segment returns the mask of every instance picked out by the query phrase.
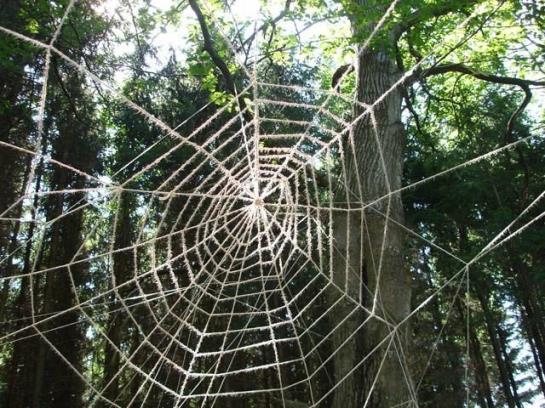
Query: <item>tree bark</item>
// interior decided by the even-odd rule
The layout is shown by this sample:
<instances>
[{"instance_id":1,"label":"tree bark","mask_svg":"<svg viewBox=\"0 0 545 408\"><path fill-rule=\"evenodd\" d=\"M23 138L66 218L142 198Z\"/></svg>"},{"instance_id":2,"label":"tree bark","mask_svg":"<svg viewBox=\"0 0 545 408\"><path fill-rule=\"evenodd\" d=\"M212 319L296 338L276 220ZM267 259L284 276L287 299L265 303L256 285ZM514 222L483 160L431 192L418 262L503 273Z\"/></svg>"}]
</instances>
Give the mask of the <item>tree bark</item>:
<instances>
[{"instance_id":1,"label":"tree bark","mask_svg":"<svg viewBox=\"0 0 545 408\"><path fill-rule=\"evenodd\" d=\"M14 408L26 408L31 406L33 397L27 390L32 389L35 378L35 371L36 363L34 355L38 345L34 330L30 328L21 332L17 337L22 339L14 343L9 365L6 398L5 397L6 406ZM29 324L32 310L30 297L31 293L30 286L34 284L37 289L36 280L28 277L21 279L20 287L15 304L14 314L19 320L14 330L21 329ZM36 225L31 222L27 235L22 272L27 275L32 269L32 251ZM37 168L35 189L40 192L43 174L43 160ZM31 218L35 218L39 203L39 195L34 195Z\"/></svg>"},{"instance_id":2,"label":"tree bark","mask_svg":"<svg viewBox=\"0 0 545 408\"><path fill-rule=\"evenodd\" d=\"M475 380L477 391L477 397L482 408L494 408L494 404L487 367L482 352L479 338L474 325L469 325L469 331L465 334L470 336L466 340L469 344L469 349L472 365L475 370ZM456 301L456 305L462 326L465 327L467 318L464 311L465 310L459 298Z\"/></svg>"},{"instance_id":3,"label":"tree bark","mask_svg":"<svg viewBox=\"0 0 545 408\"><path fill-rule=\"evenodd\" d=\"M529 322L530 318L529 318L525 309L521 306L522 324L527 338L529 343L532 354L533 359L536 372L538 376L539 381L542 394L545 396L545 376L544 369L540 361L536 345L536 341L532 332Z\"/></svg>"},{"instance_id":4,"label":"tree bark","mask_svg":"<svg viewBox=\"0 0 545 408\"><path fill-rule=\"evenodd\" d=\"M442 331L442 327L446 318L449 318L448 311L445 315L441 309L441 302L446 300L436 296L430 302L430 308L434 323L434 329L435 336L442 336L441 341L438 345L437 353L441 354L449 364L446 368L448 373L453 376L446 382L441 381L434 394L437 394L436 403L441 403L445 408L450 407L461 407L464 405L465 397L464 385L462 381L463 377L463 369L459 347L447 333ZM427 288L434 290L437 289L432 280L432 272L429 266L431 260L425 259L422 263L421 269L426 273ZM487 408L487 405L482 404L483 408ZM426 354L430 350L424 350ZM486 376L486 381L488 385L488 379ZM434 389L436 387L429 387Z\"/></svg>"},{"instance_id":5,"label":"tree bark","mask_svg":"<svg viewBox=\"0 0 545 408\"><path fill-rule=\"evenodd\" d=\"M24 52L17 52L4 61L0 61L0 99L1 103L0 110L0 140L12 144L24 145L30 131L26 126L21 126L20 123L28 122L31 117L31 112L24 109L23 104L19 99L24 92L24 81L26 74L24 70L28 60ZM4 146L0 146L0 179L3 185L2 194L0 194L0 215L13 205L24 189L25 173L27 158ZM0 4L0 25L20 30L23 24L19 15L21 7L20 0L6 0ZM11 246L13 231L18 231L19 225L0 220L0 256L5 257ZM17 218L21 211L22 206L18 205L6 213L2 217ZM3 39L6 43L7 48L13 39ZM10 268L0 264L0 271ZM30 100L32 95L25 95Z\"/></svg>"},{"instance_id":6,"label":"tree bark","mask_svg":"<svg viewBox=\"0 0 545 408\"><path fill-rule=\"evenodd\" d=\"M106 341L104 347L104 367L102 383L103 393L104 397L112 401L116 401L119 397L120 380L120 376L118 372L120 368L120 355L116 348L119 349L123 340L125 326L123 316L121 313L115 311L119 306L118 302L113 302L110 307L111 311L106 334L112 343ZM132 224L131 219L132 205L132 201L127 193L122 193L119 198L119 204L117 220L115 227L115 236L114 249L129 247L132 243ZM117 286L129 279L134 268L132 251L123 251L114 253L113 258L113 272ZM121 288L121 296L126 297L128 288ZM98 404L105 407L109 405L104 402Z\"/></svg>"},{"instance_id":7,"label":"tree bark","mask_svg":"<svg viewBox=\"0 0 545 408\"><path fill-rule=\"evenodd\" d=\"M503 391L507 405L511 408L520 407L520 402L515 398L509 378L509 370L504 359L504 355L502 351L502 345L500 344L500 340L497 335L498 328L487 303L487 299L483 295L482 291L480 290L476 292L484 314L487 329L494 354L499 372L499 375Z\"/></svg>"},{"instance_id":8,"label":"tree bark","mask_svg":"<svg viewBox=\"0 0 545 408\"><path fill-rule=\"evenodd\" d=\"M384 216L402 224L404 216L400 194L389 194L401 187L401 182L405 136L401 116L402 93L400 89L389 90L402 75L393 58L383 46L372 46L359 52L357 68L357 101L370 105L374 103L373 116L366 114L357 122L353 131L353 143L346 145L345 152L353 158L348 160L348 190L359 194L363 203L375 202L363 215L364 231L361 242L347 243L350 259L359 260L363 251L364 265L357 269L365 286L363 304L381 319L388 322L391 327L373 316L365 326L363 333L363 354L354 356L356 348L350 347L335 356L335 367L350 364L354 366L365 356L370 355L363 366L363 384L356 374L345 379L335 392L333 407L338 408L360 407L364 402L369 407L388 407L410 403L413 387L407 363L402 355L407 355L407 325L397 326L410 312L411 280L403 258L404 233ZM339 238L346 233L346 223L337 218L334 235L337 240L336 246L343 245ZM336 265L334 281L345 277L344 265ZM359 282L347 281L347 290L354 291L360 289ZM363 8L378 7L365 0L357 0L357 4ZM365 110L358 104L353 115L358 118ZM396 327L391 346L387 338L391 333L392 327ZM360 312L360 317L355 319L352 325L357 325L363 316ZM340 381L342 377L335 371L335 380ZM357 34L360 29L355 21L354 30Z\"/></svg>"},{"instance_id":9,"label":"tree bark","mask_svg":"<svg viewBox=\"0 0 545 408\"><path fill-rule=\"evenodd\" d=\"M42 274L45 281L41 297L42 307L40 312L52 316L60 312L58 316L38 326L40 345L37 350L35 380L33 388L33 407L48 408L77 408L83 406L84 381L81 377L83 373L84 326L80 322L80 312L76 310L66 312L78 303L78 292L86 278L86 266L78 263ZM85 177L66 168L52 164L50 172L50 189L57 192L69 189L78 191L69 193L60 193L49 195L45 206L47 220L54 220L47 231L42 245L44 249L44 266L55 267L59 265L69 265L76 258L85 256L82 247L83 242L84 214L80 206L84 204L85 194L82 190L86 185ZM48 107L48 120L54 121L56 132L52 132L51 139L52 156L55 160L76 167L86 173L91 173L96 160L96 151L90 148L88 141L90 137L88 125L80 120L80 114L91 114L81 79L77 74L67 74L66 85L52 81ZM65 87L63 92L59 93L59 87Z\"/></svg>"},{"instance_id":10,"label":"tree bark","mask_svg":"<svg viewBox=\"0 0 545 408\"><path fill-rule=\"evenodd\" d=\"M366 306L373 309L378 316L394 325L402 321L410 312L411 280L403 258L404 232L384 217L387 213L391 220L402 223L404 215L400 194L394 194L376 203L365 214L366 240L363 244L367 286L374 298L367 297ZM356 155L362 178L363 203L372 202L401 187L403 152L405 141L404 129L401 120L401 91L396 89L374 108L374 124L368 116L358 123L355 130ZM410 401L411 382L407 365L396 351L382 346L365 367L364 390L365 399L372 392L369 406L378 407L401 405ZM385 50L369 50L362 53L359 59L357 91L359 101L372 105L388 91L401 75L395 63ZM370 352L390 333L390 328L373 318L365 328L365 354ZM407 325L398 328L395 338L397 352L407 352ZM373 392L373 382L377 376L378 380ZM383 368L379 367L384 356Z\"/></svg>"},{"instance_id":11,"label":"tree bark","mask_svg":"<svg viewBox=\"0 0 545 408\"><path fill-rule=\"evenodd\" d=\"M507 334L500 324L497 324L497 330L496 330L502 354L508 374L509 383L510 383L512 391L513 399L517 407L518 408L523 408L521 400L519 395L517 383L514 377L515 370L513 366L513 362L511 357L508 352L507 338Z\"/></svg>"},{"instance_id":12,"label":"tree bark","mask_svg":"<svg viewBox=\"0 0 545 408\"><path fill-rule=\"evenodd\" d=\"M19 234L21 230L21 221L16 221L13 226L9 243L4 249L0 244L0 255L3 258L14 252L17 248L19 244ZM0 286L0 320L5 320L4 318L7 313L7 310L10 289L12 282L6 279ZM7 261L2 263L2 267L0 267L0 276L5 278L11 276L16 267L11 257ZM28 180L31 164L30 156L26 161L24 174L22 182L19 187L19 191L23 192L29 180ZM15 218L20 218L23 210L23 206L19 205L15 213ZM0 174L0 180L2 180L1 176Z\"/></svg>"},{"instance_id":13,"label":"tree bark","mask_svg":"<svg viewBox=\"0 0 545 408\"><path fill-rule=\"evenodd\" d=\"M513 274L517 283L517 289L520 307L522 310L522 315L524 322L528 329L527 333L531 336L541 367L545 367L545 332L544 319L539 317L541 314L541 308L538 301L539 297L530 278L530 272L527 266L520 258L510 243L505 248L507 248Z\"/></svg>"},{"instance_id":14,"label":"tree bark","mask_svg":"<svg viewBox=\"0 0 545 408\"><path fill-rule=\"evenodd\" d=\"M333 304L343 297L330 315L329 323L332 330L333 371L336 382L348 375L362 357L361 334L358 330L363 320L361 311L353 311L357 306L350 299L360 299L362 265L360 264L361 236L359 217L349 214L340 213L334 215L334 238L335 247L333 257L333 285L328 292L329 303ZM332 407L356 407L361 396L361 369L354 372L336 386L332 399ZM339 324L345 317L349 317L343 323ZM344 297L346 293L350 298Z\"/></svg>"},{"instance_id":15,"label":"tree bark","mask_svg":"<svg viewBox=\"0 0 545 408\"><path fill-rule=\"evenodd\" d=\"M34 407L74 408L81 407L84 388L83 380L73 371L82 371L83 332L78 322L80 315L77 311L60 314L62 315L39 327L51 344L41 338L37 361L38 365L34 390ZM49 315L69 309L76 304L76 289L84 280L85 269L80 264L47 273L44 290L42 312ZM70 263L72 259L78 252L82 241L83 215L81 210L64 216L52 224L46 264L52 266ZM48 202L48 219L54 219L61 216L65 208L73 208L79 204L84 195L80 193L66 195L58 194L51 196ZM72 163L77 152L78 128L72 131L65 128L61 133L62 141L54 155L64 162ZM68 170L55 167L52 178L52 187L55 191L69 188L80 189L84 187L84 181L81 175L74 175Z\"/></svg>"}]
</instances>

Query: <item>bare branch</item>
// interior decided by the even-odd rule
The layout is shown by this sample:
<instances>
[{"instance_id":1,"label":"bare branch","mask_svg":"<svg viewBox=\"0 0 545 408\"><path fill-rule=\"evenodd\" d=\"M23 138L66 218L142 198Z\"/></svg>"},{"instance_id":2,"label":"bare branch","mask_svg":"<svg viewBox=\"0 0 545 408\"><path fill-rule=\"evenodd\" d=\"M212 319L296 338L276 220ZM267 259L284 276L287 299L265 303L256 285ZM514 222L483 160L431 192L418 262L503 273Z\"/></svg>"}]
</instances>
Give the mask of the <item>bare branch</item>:
<instances>
[{"instance_id":1,"label":"bare branch","mask_svg":"<svg viewBox=\"0 0 545 408\"><path fill-rule=\"evenodd\" d=\"M289 13L292 0L286 0L284 7L280 13L274 18L272 20L266 21L259 27L241 44L241 48L245 49L250 47L251 44L254 40L257 34L258 33L264 30L270 26L274 27L275 25Z\"/></svg>"},{"instance_id":2,"label":"bare branch","mask_svg":"<svg viewBox=\"0 0 545 408\"><path fill-rule=\"evenodd\" d=\"M469 75L481 80L493 83L518 86L525 94L523 100L516 110L512 113L508 121L505 134L505 143L513 143L513 132L516 120L524 111L530 102L532 97L531 86L541 87L545 87L545 81L541 81L527 80L519 78L502 76L495 75L481 72L462 64L444 64L424 70L418 75L420 79L432 76L453 72ZM523 168L525 173L525 184L523 196L527 196L527 192L529 183L529 169L525 157L519 145L516 150L520 164Z\"/></svg>"},{"instance_id":3,"label":"bare branch","mask_svg":"<svg viewBox=\"0 0 545 408\"><path fill-rule=\"evenodd\" d=\"M440 74L451 72L457 72L475 77L479 79L491 82L510 85L515 85L523 88L527 86L545 87L545 81L540 81L528 80L512 77L500 76L481 72L474 69L463 64L457 63L449 64L440 65L421 71L419 77L424 78Z\"/></svg>"},{"instance_id":4,"label":"bare branch","mask_svg":"<svg viewBox=\"0 0 545 408\"><path fill-rule=\"evenodd\" d=\"M424 70L418 75L420 79L436 75L454 72L472 76L478 79L493 83L517 86L522 89L525 94L523 101L509 119L507 129L507 135L509 138L513 130L513 129L516 118L521 114L530 102L532 97L530 86L545 87L545 81L535 81L512 77L500 76L481 72L462 64L444 64Z\"/></svg>"}]
</instances>

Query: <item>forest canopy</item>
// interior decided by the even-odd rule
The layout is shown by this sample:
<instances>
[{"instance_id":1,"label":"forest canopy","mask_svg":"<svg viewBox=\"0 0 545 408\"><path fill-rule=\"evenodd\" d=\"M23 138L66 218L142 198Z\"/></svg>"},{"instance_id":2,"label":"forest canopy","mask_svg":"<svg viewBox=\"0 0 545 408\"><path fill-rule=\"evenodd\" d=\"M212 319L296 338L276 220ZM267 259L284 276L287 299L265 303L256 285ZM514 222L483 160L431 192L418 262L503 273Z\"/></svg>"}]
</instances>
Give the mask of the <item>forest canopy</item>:
<instances>
[{"instance_id":1,"label":"forest canopy","mask_svg":"<svg viewBox=\"0 0 545 408\"><path fill-rule=\"evenodd\" d=\"M3 0L0 4L0 378L1 408L209 407L233 408L538 407L545 403L545 5L538 0Z\"/></svg>"}]
</instances>

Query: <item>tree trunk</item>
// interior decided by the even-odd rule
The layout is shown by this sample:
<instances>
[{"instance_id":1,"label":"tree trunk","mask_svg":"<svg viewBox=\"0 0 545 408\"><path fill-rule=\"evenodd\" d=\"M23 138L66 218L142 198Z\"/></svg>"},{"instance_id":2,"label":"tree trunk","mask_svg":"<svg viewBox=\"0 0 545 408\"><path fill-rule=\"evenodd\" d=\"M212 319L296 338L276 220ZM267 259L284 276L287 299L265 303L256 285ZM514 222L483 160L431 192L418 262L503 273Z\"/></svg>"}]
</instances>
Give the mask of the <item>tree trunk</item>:
<instances>
[{"instance_id":1,"label":"tree trunk","mask_svg":"<svg viewBox=\"0 0 545 408\"><path fill-rule=\"evenodd\" d=\"M120 381L120 376L118 372L120 368L120 356L116 348L119 349L125 333L125 327L123 314L114 311L119 308L119 303L113 302L110 307L111 311L107 328L107 336L113 344L106 341L104 347L104 367L102 383L103 393L104 397L114 402L119 396ZM117 218L117 222L115 226L115 238L114 249L129 247L132 243L132 225L131 221L132 203L128 194L122 193L119 198L119 205ZM132 251L123 251L114 253L113 258L113 271L116 284L119 285L130 278L134 268ZM126 298L128 287L120 289L120 295ZM104 406L109 406L104 401L98 404ZM137 377L133 381L137 382Z\"/></svg>"},{"instance_id":2,"label":"tree trunk","mask_svg":"<svg viewBox=\"0 0 545 408\"><path fill-rule=\"evenodd\" d=\"M508 379L512 389L513 399L517 407L518 408L523 408L519 395L518 390L517 383L514 377L515 369L514 370L512 359L508 352L507 335L505 331L500 324L497 324L497 330L498 338L501 349L502 354L508 374Z\"/></svg>"},{"instance_id":3,"label":"tree trunk","mask_svg":"<svg viewBox=\"0 0 545 408\"><path fill-rule=\"evenodd\" d=\"M83 381L73 370L82 371L82 354L83 332L78 322L80 315L77 311L65 313L45 324L40 326L40 330L47 331L44 335L51 344L41 338L37 361L38 366L36 375L34 407L77 408L83 405L82 399L84 387ZM46 275L43 299L43 313L49 315L69 309L76 304L75 292L83 280L84 269L80 264L51 272ZM70 263L74 255L78 253L82 240L81 235L83 224L83 211L78 211L65 216L52 224L51 237L46 265L53 266ZM48 220L61 216L65 207L72 208L78 205L84 194L71 194L65 197L60 194L51 196L48 208ZM58 190L69 188L81 189L84 185L83 178L77 174L72 181L68 170L55 168L53 176L53 189ZM62 146L73 153L74 143L70 139L71 135L64 133ZM66 162L65 152L56 152L58 156L64 156Z\"/></svg>"},{"instance_id":4,"label":"tree trunk","mask_svg":"<svg viewBox=\"0 0 545 408\"><path fill-rule=\"evenodd\" d=\"M482 293L482 291L476 291L484 314L487 329L494 354L499 372L499 375L507 405L511 408L519 407L520 406L512 391L509 379L509 370L503 357L502 348L497 333L497 325L487 304L487 300Z\"/></svg>"},{"instance_id":5,"label":"tree trunk","mask_svg":"<svg viewBox=\"0 0 545 408\"><path fill-rule=\"evenodd\" d=\"M363 214L364 233L349 231L349 238L340 238L347 233L347 222L337 215L334 235L337 246L346 247L350 259L359 262L363 250L364 265L353 265L353 269L361 275L356 279L346 281L346 291L359 293L361 280L365 286L363 304L377 316L397 328L391 344L387 337L391 334L391 327L374 317L365 325L363 333L363 353L358 355L356 345L346 346L335 357L335 382L341 380L337 367L354 366L375 349L363 365L363 385L358 375L353 375L343 380L343 384L336 389L333 407L338 408L360 407L364 402L369 407L386 407L410 403L413 386L404 356L407 352L407 325L396 327L410 313L411 280L403 258L404 234L400 228L385 219L386 214L392 221L403 222L403 208L400 194L388 194L401 187L402 168L405 139L404 129L401 119L401 91L398 87L374 106L373 115L365 114L356 124L350 135L354 140L345 144L345 152L347 156L348 192L355 192L363 203L373 202L382 197L388 197L378 201ZM357 101L370 105L376 103L402 75L385 47L371 47L360 51L357 70ZM343 262L336 261L333 281L344 281L346 267ZM362 312L350 324L350 331L362 321ZM358 0L359 5L365 8L375 7L366 0ZM354 113L356 119L365 111L359 104ZM361 229L359 220L352 220L349 225ZM354 30L357 34L361 28L354 22ZM357 242L357 236L362 236L361 242ZM343 333L335 333L341 338Z\"/></svg>"},{"instance_id":6,"label":"tree trunk","mask_svg":"<svg viewBox=\"0 0 545 408\"><path fill-rule=\"evenodd\" d=\"M445 315L440 308L442 299L436 295L430 302L430 309L434 323L434 332L436 336L441 336L441 340L437 346L436 353L440 353L448 364L448 373L453 376L446 382L440 380L437 390L434 394L437 394L436 402L440 402L445 408L450 407L461 407L464 405L465 397L464 385L462 381L463 377L463 368L461 361L459 348L455 341L446 332L441 332L445 319L449 319L448 311ZM429 261L426 257L422 263L421 268L426 274L427 287L432 290L437 290L437 287L433 284L431 271L429 265ZM429 353L429 350L424 350L425 353ZM483 404L483 408L487 406Z\"/></svg>"},{"instance_id":7,"label":"tree trunk","mask_svg":"<svg viewBox=\"0 0 545 408\"><path fill-rule=\"evenodd\" d=\"M17 248L19 244L19 234L21 230L21 221L16 221L11 232L11 237L8 245L4 249L0 244L0 256L3 258L14 252ZM2 282L0 292L0 320L7 320L4 318L7 313L8 300L10 289L12 282L7 280ZM16 267L11 256L7 261L3 262L0 267L0 276L5 278L11 276ZM31 165L31 160L29 156L25 164L24 176L21 184L18 191L23 192L27 184ZM16 210L15 217L20 218L23 210L23 206L19 205ZM2 180L1 176L0 174L0 180ZM43 162L39 165L42 166ZM2 211L0 207L0 212Z\"/></svg>"},{"instance_id":8,"label":"tree trunk","mask_svg":"<svg viewBox=\"0 0 545 408\"><path fill-rule=\"evenodd\" d=\"M545 397L545 381L544 377L545 357L545 328L544 321L541 317L543 309L540 299L541 288L536 288L537 282L532 282L531 273L526 262L521 257L514 243L510 241L505 246L512 275L516 283L516 299L521 312L522 320L522 327L526 333L527 339L531 349L537 374L539 379L542 392ZM517 148L518 162L523 171L527 173L526 159L522 151ZM521 204L527 202L527 186L524 187L520 199ZM494 189L498 206L503 207L504 205L494 185ZM523 206L519 205L518 211L522 211Z\"/></svg>"},{"instance_id":9,"label":"tree trunk","mask_svg":"<svg viewBox=\"0 0 545 408\"><path fill-rule=\"evenodd\" d=\"M352 299L359 299L360 295L362 265L360 265L361 235L359 218L349 214L339 213L334 215L334 236L335 250L333 258L333 285L328 292L329 303L333 304L346 294ZM332 335L333 369L335 381L339 381L349 374L362 357L361 334L358 330L364 319L360 310L354 311L357 306L350 299L345 297L338 303L330 317L330 326L333 330ZM361 394L361 370L356 370L337 386L332 396L332 407L356 407ZM343 323L339 325L341 321L350 315Z\"/></svg>"},{"instance_id":10,"label":"tree trunk","mask_svg":"<svg viewBox=\"0 0 545 408\"><path fill-rule=\"evenodd\" d=\"M545 396L545 376L544 369L539 358L533 334L528 322L529 318L526 312L522 306L521 314L522 316L522 324L528 340L532 354L534 362L535 369L538 376L539 381L542 394Z\"/></svg>"},{"instance_id":11,"label":"tree trunk","mask_svg":"<svg viewBox=\"0 0 545 408\"><path fill-rule=\"evenodd\" d=\"M42 299L42 312L50 316L62 312L61 314L38 327L42 333L36 361L37 367L34 388L34 407L47 408L77 408L83 406L84 381L81 377L83 370L84 327L80 321L81 314L76 309L65 313L79 302L78 292L85 280L86 267L78 263L46 273ZM55 220L51 225L44 242L45 253L44 264L48 267L71 264L76 257L85 257L82 247L83 241L84 216L83 209L77 208L84 203L85 193L81 191L86 185L86 180L83 176L63 167L52 164L51 170L50 187L53 191L73 189L79 192L51 194L48 198L46 205L47 220ZM81 78L76 74L69 74L63 83L56 83L52 78L48 109L48 119L54 121L58 132L52 133L52 142L53 158L61 162L76 167L86 173L92 172L96 158L96 152L88 145L89 129L87 123L82 122L81 117L90 114ZM63 86L63 94L57 91Z\"/></svg>"},{"instance_id":12,"label":"tree trunk","mask_svg":"<svg viewBox=\"0 0 545 408\"><path fill-rule=\"evenodd\" d=\"M536 292L533 283L530 279L530 272L526 264L521 260L511 243L508 242L507 249L511 264L512 271L517 283L519 303L522 310L522 316L525 324L528 328L527 334L530 334L534 344L537 356L539 360L541 367L545 367L545 332L544 319L539 317L542 316L540 305L538 300L539 296Z\"/></svg>"},{"instance_id":13,"label":"tree trunk","mask_svg":"<svg viewBox=\"0 0 545 408\"><path fill-rule=\"evenodd\" d=\"M36 362L34 357L35 351L38 347L36 332L30 328L18 334L16 338L22 339L14 343L13 350L10 359L8 381L5 401L7 406L13 408L27 408L31 406L33 395L27 391L33 388L33 383L35 379L35 372ZM15 304L14 314L19 320L15 327L15 331L29 325L32 314L30 285L36 285L36 279L22 278L19 291ZM27 274L31 272L33 259L32 254L36 223L31 223L29 227L25 249L22 273ZM36 170L36 191L40 191L43 174L43 159ZM36 214L39 202L39 196L35 194L30 215L33 219Z\"/></svg>"},{"instance_id":14,"label":"tree trunk","mask_svg":"<svg viewBox=\"0 0 545 408\"><path fill-rule=\"evenodd\" d=\"M373 205L365 212L366 240L363 244L366 275L365 282L373 297L368 296L365 302L368 308L372 308L378 316L394 325L402 321L410 313L411 279L403 258L404 232L394 224L386 221L385 214L393 221L403 222L403 208L400 194L393 194ZM401 187L401 180L405 137L401 117L401 93L397 88L374 108L374 124L368 115L357 124L354 135L357 160L362 179L362 203L372 202ZM398 327L395 337L395 348L386 349L387 341L365 366L364 390L366 399L371 391L370 407L387 407L409 402L412 385L406 362L400 352L407 353L407 326ZM359 59L357 92L359 101L369 104L375 103L398 80L400 73L391 57L384 50L363 52ZM390 327L373 318L365 328L365 352L369 354L390 332ZM375 378L379 380L372 391ZM379 367L384 356L383 368ZM360 115L361 109L356 109L356 113Z\"/></svg>"},{"instance_id":15,"label":"tree trunk","mask_svg":"<svg viewBox=\"0 0 545 408\"><path fill-rule=\"evenodd\" d=\"M32 54L16 40L3 35L2 39L5 49L12 47L21 51L12 53L8 59L4 56L0 63L0 140L12 144L24 146L30 130L27 126L21 126L21 123L29 123L31 119L31 111L25 108L21 100L32 99L32 95L25 95L26 99L21 97L25 92L25 67L31 60ZM2 192L0 196L0 214L10 207L21 194L21 188L26 159L27 158L6 147L0 146L0 180L2 180ZM5 0L0 3L0 25L21 32L24 23L21 18L21 5L19 0ZM0 223L0 255L4 254L9 245L11 229L10 223L4 221ZM12 210L2 216L15 218L17 210Z\"/></svg>"},{"instance_id":16,"label":"tree trunk","mask_svg":"<svg viewBox=\"0 0 545 408\"><path fill-rule=\"evenodd\" d=\"M477 392L477 398L482 408L494 408L494 404L487 367L483 356L479 338L473 324L469 324L469 333L465 334L470 336L466 340L469 344L469 349L471 361L471 366L474 367L475 375L475 380ZM465 316L465 309L460 300L458 297L455 301L462 327L465 327L467 322L467 316Z\"/></svg>"}]
</instances>

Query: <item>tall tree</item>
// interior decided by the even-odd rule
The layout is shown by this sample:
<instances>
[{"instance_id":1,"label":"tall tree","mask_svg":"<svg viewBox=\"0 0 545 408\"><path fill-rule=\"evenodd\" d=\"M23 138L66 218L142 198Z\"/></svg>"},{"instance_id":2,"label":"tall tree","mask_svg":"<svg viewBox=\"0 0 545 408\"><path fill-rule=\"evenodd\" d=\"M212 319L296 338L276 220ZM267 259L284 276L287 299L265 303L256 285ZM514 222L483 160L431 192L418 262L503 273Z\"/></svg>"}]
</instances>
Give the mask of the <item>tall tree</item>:
<instances>
[{"instance_id":1,"label":"tall tree","mask_svg":"<svg viewBox=\"0 0 545 408\"><path fill-rule=\"evenodd\" d=\"M352 175L350 189L362 192L362 202L372 204L365 214L365 241L360 249L357 245L350 257L357 259L359 251L364 252L363 280L370 294L365 302L368 308L395 328L396 334L388 351L385 346L364 365L363 399L370 398L371 406L387 406L405 404L413 398L411 375L403 356L410 355L407 345L406 325L398 326L410 312L411 280L404 262L404 233L395 225L403 223L403 209L400 193L404 158L405 136L401 112L402 102L411 83L432 76L455 72L471 76L487 82L517 85L526 93L525 99L509 120L506 133L510 134L518 115L527 105L531 85L543 85L539 82L489 74L461 64L440 64L426 70L416 69L415 74L398 84L407 69L400 53L401 43L413 35L408 33L426 25L431 20L455 13L470 13L476 2L456 1L432 5L420 4L417 10L404 9L405 14L399 23L379 25L388 8L388 2L363 0L344 3L351 16L354 33L360 41L376 37L359 49L357 65L357 97L364 105L355 108L354 154L357 165L352 165L352 172L359 168L361 183L356 183L356 174ZM390 332L391 328L377 319L371 319L364 335L365 353L371 353ZM344 389L357 390L357 376L344 380L355 383L338 389L340 405L355 406L360 403L354 393L350 403ZM363 114L367 106L372 106L372 113ZM421 60L419 54L414 52L418 64ZM339 228L346 228L345 223L339 223Z\"/></svg>"}]
</instances>

